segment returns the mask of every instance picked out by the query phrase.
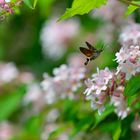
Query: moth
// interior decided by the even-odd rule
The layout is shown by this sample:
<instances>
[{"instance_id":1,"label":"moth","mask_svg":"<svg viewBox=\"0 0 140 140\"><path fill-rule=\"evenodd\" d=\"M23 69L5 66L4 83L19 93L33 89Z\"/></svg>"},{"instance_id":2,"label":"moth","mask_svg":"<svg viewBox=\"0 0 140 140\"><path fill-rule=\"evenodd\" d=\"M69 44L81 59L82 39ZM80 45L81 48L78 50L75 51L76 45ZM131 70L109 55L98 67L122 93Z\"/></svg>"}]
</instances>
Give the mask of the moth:
<instances>
[{"instance_id":1,"label":"moth","mask_svg":"<svg viewBox=\"0 0 140 140\"><path fill-rule=\"evenodd\" d=\"M87 65L89 61L96 59L100 54L103 50L104 49L100 49L98 50L94 47L88 42L87 41L85 42L88 48L81 47L79 48L82 53L87 57L86 60L87 61L83 64Z\"/></svg>"}]
</instances>

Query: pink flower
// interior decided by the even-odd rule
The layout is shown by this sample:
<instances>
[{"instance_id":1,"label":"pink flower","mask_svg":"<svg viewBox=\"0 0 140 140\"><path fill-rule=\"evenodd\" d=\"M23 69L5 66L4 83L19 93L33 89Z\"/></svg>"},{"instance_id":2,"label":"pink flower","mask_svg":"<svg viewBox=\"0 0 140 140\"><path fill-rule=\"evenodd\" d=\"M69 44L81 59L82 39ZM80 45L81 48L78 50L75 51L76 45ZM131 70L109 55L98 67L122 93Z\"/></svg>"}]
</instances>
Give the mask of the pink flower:
<instances>
[{"instance_id":1,"label":"pink flower","mask_svg":"<svg viewBox=\"0 0 140 140\"><path fill-rule=\"evenodd\" d=\"M41 86L43 90L45 93L44 94L44 98L47 104L51 104L55 102L57 99L56 93L54 85L53 77L51 77L46 73L42 76L44 76L44 80L41 82Z\"/></svg>"},{"instance_id":2,"label":"pink flower","mask_svg":"<svg viewBox=\"0 0 140 140\"><path fill-rule=\"evenodd\" d=\"M123 119L127 116L130 111L130 109L131 108L127 107L126 100L123 94L124 90L124 87L122 86L118 86L120 87L117 87L113 94L113 96L111 96L111 103L114 104L115 108L115 112L117 113L118 117L121 117L119 118Z\"/></svg>"},{"instance_id":3,"label":"pink flower","mask_svg":"<svg viewBox=\"0 0 140 140\"><path fill-rule=\"evenodd\" d=\"M126 74L126 80L128 80L133 76L131 75L135 75L135 74L140 72L140 50L139 46L128 46L130 47L125 46L127 47L122 47L118 53L116 53L116 59L115 59L119 64L117 68L117 73L122 72Z\"/></svg>"},{"instance_id":4,"label":"pink flower","mask_svg":"<svg viewBox=\"0 0 140 140\"><path fill-rule=\"evenodd\" d=\"M86 93L86 99L91 101L91 106L94 110L98 110L98 113L100 116L105 109L105 104L110 101L115 107L115 111L119 118L124 119L128 114L130 110L127 106L125 97L123 95L124 89L124 85L125 75L121 73L119 73L116 75L115 76L115 72L111 72L108 68L103 69L105 70L101 70L97 69L97 73L93 74L93 79L89 79L85 81L87 87L84 93L85 95Z\"/></svg>"},{"instance_id":5,"label":"pink flower","mask_svg":"<svg viewBox=\"0 0 140 140\"><path fill-rule=\"evenodd\" d=\"M104 111L105 107L104 108L105 102L108 96L107 90L108 86L109 88L110 80L112 80L113 74L108 68L103 69L105 70L100 70L100 72L98 68L97 69L97 73L96 73L92 75L92 79L89 79L85 81L87 87L84 93L85 95L86 93L86 99L91 101L91 107L95 110L97 109L99 114L102 115L100 114Z\"/></svg>"},{"instance_id":6,"label":"pink flower","mask_svg":"<svg viewBox=\"0 0 140 140\"><path fill-rule=\"evenodd\" d=\"M119 65L117 69L119 73L119 71L120 71L125 73L126 75L126 80L128 80L133 76L135 75L137 71L136 72L137 66L129 61L127 61L124 63Z\"/></svg>"},{"instance_id":7,"label":"pink flower","mask_svg":"<svg viewBox=\"0 0 140 140\"><path fill-rule=\"evenodd\" d=\"M104 5L100 8L94 11L93 12L93 16L96 15L94 16L99 16L103 18L108 21L118 24L122 23L123 19L122 21L125 11L125 5L124 5L120 2L116 0L108 0L108 3L105 5Z\"/></svg>"},{"instance_id":8,"label":"pink flower","mask_svg":"<svg viewBox=\"0 0 140 140\"><path fill-rule=\"evenodd\" d=\"M46 56L48 56L53 59L56 60L62 57L65 53L67 49L67 47L70 41L77 35L79 27L79 23L75 20L70 20L63 22L57 22L57 18L53 18L45 23L44 27L42 28L41 35L41 41L43 54Z\"/></svg>"},{"instance_id":9,"label":"pink flower","mask_svg":"<svg viewBox=\"0 0 140 140\"><path fill-rule=\"evenodd\" d=\"M40 85L36 83L31 83L33 84L29 84L27 88L27 92L23 99L23 103L24 105L28 105L30 102L32 105L32 110L30 110L30 113L37 113L41 111L45 104L44 95L41 88L40 89Z\"/></svg>"},{"instance_id":10,"label":"pink flower","mask_svg":"<svg viewBox=\"0 0 140 140\"><path fill-rule=\"evenodd\" d=\"M122 47L119 52L116 53L116 59L115 59L118 63L122 63L128 59L129 57L129 55L128 55L130 51L129 50L127 47Z\"/></svg>"},{"instance_id":11,"label":"pink flower","mask_svg":"<svg viewBox=\"0 0 140 140\"><path fill-rule=\"evenodd\" d=\"M140 45L140 25L135 23L129 25L123 29L121 34L120 35L120 41L123 46L138 45Z\"/></svg>"},{"instance_id":12,"label":"pink flower","mask_svg":"<svg viewBox=\"0 0 140 140\"><path fill-rule=\"evenodd\" d=\"M95 111L97 108L98 111L98 113L100 116L105 109L105 106L104 105L107 98L107 96L105 92L101 92L103 93L100 95L94 94L91 99L91 106Z\"/></svg>"},{"instance_id":13,"label":"pink flower","mask_svg":"<svg viewBox=\"0 0 140 140\"><path fill-rule=\"evenodd\" d=\"M100 94L102 90L103 91L107 89L107 85L109 81L112 77L112 75L113 77L112 72L110 72L108 68L106 68L103 70L99 71L98 67L97 69L97 73L92 75L93 79L92 80L95 84L94 85L96 92L96 94Z\"/></svg>"},{"instance_id":14,"label":"pink flower","mask_svg":"<svg viewBox=\"0 0 140 140\"><path fill-rule=\"evenodd\" d=\"M12 125L8 122L3 122L1 123L0 124L0 139L3 140L8 140L12 138L15 134L15 130L16 131Z\"/></svg>"},{"instance_id":15,"label":"pink flower","mask_svg":"<svg viewBox=\"0 0 140 140\"><path fill-rule=\"evenodd\" d=\"M91 79L87 79L86 81L85 79L85 84L87 87L84 93L85 94L87 95L85 96L89 96L91 93L92 95L92 93L95 89L95 88Z\"/></svg>"},{"instance_id":16,"label":"pink flower","mask_svg":"<svg viewBox=\"0 0 140 140\"><path fill-rule=\"evenodd\" d=\"M0 63L0 76L1 74L0 79L0 83L6 83L10 82L15 79L16 79L19 73L19 72L14 63L10 62L8 63Z\"/></svg>"},{"instance_id":17,"label":"pink flower","mask_svg":"<svg viewBox=\"0 0 140 140\"><path fill-rule=\"evenodd\" d=\"M73 99L74 97L74 93L80 88L82 84L81 79L82 81L85 76L85 68L83 67L76 67L64 65L62 65L58 68L55 68L53 71L54 76L53 77L45 76L45 78L41 84L43 88L46 95L46 97L52 97L52 102L53 101L56 101L56 99L64 98L68 97ZM51 100L51 98L46 98L50 100Z\"/></svg>"}]
</instances>

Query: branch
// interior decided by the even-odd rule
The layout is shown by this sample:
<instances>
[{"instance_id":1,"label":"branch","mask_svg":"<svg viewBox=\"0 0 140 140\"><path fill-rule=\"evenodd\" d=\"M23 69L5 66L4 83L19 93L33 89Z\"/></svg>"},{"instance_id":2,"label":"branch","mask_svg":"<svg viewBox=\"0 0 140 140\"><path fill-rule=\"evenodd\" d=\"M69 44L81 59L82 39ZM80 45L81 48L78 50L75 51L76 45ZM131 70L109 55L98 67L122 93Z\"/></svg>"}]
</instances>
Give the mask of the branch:
<instances>
[{"instance_id":1,"label":"branch","mask_svg":"<svg viewBox=\"0 0 140 140\"><path fill-rule=\"evenodd\" d=\"M134 5L132 6L140 7L140 4L138 4L131 2L127 0L118 0L125 3L129 5Z\"/></svg>"}]
</instances>

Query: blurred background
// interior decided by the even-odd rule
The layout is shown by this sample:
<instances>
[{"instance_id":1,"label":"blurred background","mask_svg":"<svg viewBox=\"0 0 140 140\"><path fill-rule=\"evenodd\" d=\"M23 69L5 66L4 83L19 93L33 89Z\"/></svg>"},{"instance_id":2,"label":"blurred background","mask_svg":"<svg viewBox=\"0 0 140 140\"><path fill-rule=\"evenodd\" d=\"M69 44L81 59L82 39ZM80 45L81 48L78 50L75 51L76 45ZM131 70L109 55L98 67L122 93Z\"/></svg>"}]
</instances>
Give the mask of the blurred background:
<instances>
[{"instance_id":1,"label":"blurred background","mask_svg":"<svg viewBox=\"0 0 140 140\"><path fill-rule=\"evenodd\" d=\"M92 140L96 139L101 140L110 140L116 131L119 131L119 122L117 116L113 113L111 108L101 116L100 116L90 108L90 103L86 101L83 94L85 87L83 80L95 72L97 67L101 69L108 67L111 69L116 69L117 63L112 59L115 59L115 54L121 47L119 42L120 40L119 35L124 27L129 24L135 22L139 22L139 11L136 11L132 16L124 18L124 14L126 9L125 5L114 0L110 0L107 6L93 11L88 14L81 16L75 16L75 17L65 21L58 21L59 17L65 12L66 8L71 7L72 0L39 0L37 5L34 10L28 8L26 5L22 4L15 14L7 16L5 20L0 21L0 105L1 109L0 114L0 140ZM94 61L90 62L87 66L83 65L87 58L79 51L79 47L86 47L85 40L94 45L97 49L101 49L103 44L105 45L104 49L100 56ZM134 139L140 135L135 132L135 123L130 128L136 136ZM128 119L132 121L131 116ZM73 80L69 78L73 76ZM126 132L130 132L127 128ZM126 124L124 121L124 128Z\"/></svg>"}]
</instances>

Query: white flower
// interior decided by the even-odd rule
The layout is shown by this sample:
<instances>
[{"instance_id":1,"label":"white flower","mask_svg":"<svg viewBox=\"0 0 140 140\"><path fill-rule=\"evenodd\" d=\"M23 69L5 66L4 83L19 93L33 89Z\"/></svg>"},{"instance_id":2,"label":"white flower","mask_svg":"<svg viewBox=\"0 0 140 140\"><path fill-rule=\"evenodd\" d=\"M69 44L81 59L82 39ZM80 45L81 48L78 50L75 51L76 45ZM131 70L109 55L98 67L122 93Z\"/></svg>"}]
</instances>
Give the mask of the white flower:
<instances>
[{"instance_id":1,"label":"white flower","mask_svg":"<svg viewBox=\"0 0 140 140\"><path fill-rule=\"evenodd\" d=\"M79 87L81 87L82 84L81 81L85 76L85 72L86 72L84 67L75 67L66 65L62 65L59 67L54 69L53 72L54 76L53 77L49 77L48 75L45 76L43 82L41 84L44 90L47 100L56 101L56 99L64 98L69 97L67 98L74 98L74 92L76 92Z\"/></svg>"},{"instance_id":2,"label":"white flower","mask_svg":"<svg viewBox=\"0 0 140 140\"><path fill-rule=\"evenodd\" d=\"M71 40L77 35L79 27L79 23L75 20L70 20L63 22L57 22L57 18L53 18L55 19L51 19L45 23L42 29L41 34L41 43L43 48L42 49L44 55L47 56L48 56L53 59L56 60L62 57L64 54L66 52L69 41Z\"/></svg>"},{"instance_id":3,"label":"white flower","mask_svg":"<svg viewBox=\"0 0 140 140\"><path fill-rule=\"evenodd\" d=\"M119 52L116 53L115 56L116 54L116 59L115 59L118 63L122 63L128 59L129 57L129 52L130 52L128 48L126 47L122 47Z\"/></svg>"},{"instance_id":4,"label":"white flower","mask_svg":"<svg viewBox=\"0 0 140 140\"><path fill-rule=\"evenodd\" d=\"M27 92L24 98L23 102L26 104L30 103L31 102L38 102L36 101L40 100L41 96L42 98L42 93L41 89L38 84L37 84L33 83L35 84L30 84L27 89Z\"/></svg>"},{"instance_id":5,"label":"white flower","mask_svg":"<svg viewBox=\"0 0 140 140\"><path fill-rule=\"evenodd\" d=\"M55 102L57 98L55 89L54 88L54 84L52 76L51 78L46 72L44 75L44 79L41 83L41 88L42 86L44 93L45 91L44 96L44 98L46 102L46 103L51 104Z\"/></svg>"},{"instance_id":6,"label":"white flower","mask_svg":"<svg viewBox=\"0 0 140 140\"><path fill-rule=\"evenodd\" d=\"M140 47L138 46L132 46L134 45L127 47L122 47L118 53L116 53L116 59L115 59L119 64L117 68L117 72L116 74L120 72L122 72L126 74L126 80L129 80L130 79L132 75L134 75L139 72L140 72Z\"/></svg>"},{"instance_id":7,"label":"white flower","mask_svg":"<svg viewBox=\"0 0 140 140\"><path fill-rule=\"evenodd\" d=\"M100 94L102 90L103 91L107 89L107 85L109 81L112 77L113 76L112 72L110 72L108 68L106 68L103 70L99 71L98 67L97 69L97 73L92 75L93 79L92 80L95 84L94 85L96 92L96 94Z\"/></svg>"},{"instance_id":8,"label":"white flower","mask_svg":"<svg viewBox=\"0 0 140 140\"><path fill-rule=\"evenodd\" d=\"M1 63L0 66L0 83L6 83L10 82L16 78L17 78L17 77L19 73L19 72L14 63L10 62L11 63Z\"/></svg>"},{"instance_id":9,"label":"white flower","mask_svg":"<svg viewBox=\"0 0 140 140\"><path fill-rule=\"evenodd\" d=\"M92 93L95 89L95 88L92 81L89 79L88 79L84 81L86 82L85 83L87 87L85 91L84 90L84 95L85 93L88 97L91 93L92 95Z\"/></svg>"},{"instance_id":10,"label":"white flower","mask_svg":"<svg viewBox=\"0 0 140 140\"><path fill-rule=\"evenodd\" d=\"M107 68L103 69L105 70L99 70L97 67L97 73L96 73L92 75L92 79L89 79L85 81L85 83L87 87L84 93L85 95L86 93L86 98L87 100L91 100L91 107L95 110L97 109L99 114L102 115L100 114L104 111L105 107L104 106L107 96L108 98L107 89L109 85L109 82L112 78L113 77L113 73Z\"/></svg>"},{"instance_id":11,"label":"white flower","mask_svg":"<svg viewBox=\"0 0 140 140\"><path fill-rule=\"evenodd\" d=\"M94 110L98 110L98 113L100 116L105 109L104 103L105 103L107 95L105 94L107 93L101 93L103 94L99 95L94 94L91 99L91 106Z\"/></svg>"},{"instance_id":12,"label":"white flower","mask_svg":"<svg viewBox=\"0 0 140 140\"><path fill-rule=\"evenodd\" d=\"M123 46L138 45L140 45L140 25L135 23L133 23L124 28L121 34L120 35L120 41Z\"/></svg>"},{"instance_id":13,"label":"white flower","mask_svg":"<svg viewBox=\"0 0 140 140\"><path fill-rule=\"evenodd\" d=\"M29 113L33 114L35 113L35 114L41 111L45 104L44 95L44 94L39 84L35 83L31 83L33 84L29 84L27 88L27 91L23 99L23 105L28 105L30 102L32 105L32 110L30 110L30 112L28 112L28 116L29 114Z\"/></svg>"},{"instance_id":14,"label":"white flower","mask_svg":"<svg viewBox=\"0 0 140 140\"><path fill-rule=\"evenodd\" d=\"M126 75L126 80L129 80L132 76L136 74L137 70L136 72L137 67L138 66L134 64L129 61L126 61L126 62L122 64L118 67L121 67L117 69L121 69L121 72L124 72Z\"/></svg>"},{"instance_id":15,"label":"white flower","mask_svg":"<svg viewBox=\"0 0 140 140\"><path fill-rule=\"evenodd\" d=\"M123 4L116 0L108 0L107 4L102 6L96 10L93 11L93 18L94 16L101 17L105 20L118 24L122 23L123 19L122 21L125 11L125 6Z\"/></svg>"},{"instance_id":16,"label":"white flower","mask_svg":"<svg viewBox=\"0 0 140 140\"><path fill-rule=\"evenodd\" d=\"M118 117L121 117L119 118L124 119L126 116L127 118L128 113L130 112L130 108L128 107L127 106L126 101L124 95L123 97L124 87L123 86L119 86L119 88L118 86L111 97L111 105L112 103L115 107L115 112L117 113Z\"/></svg>"}]
</instances>

